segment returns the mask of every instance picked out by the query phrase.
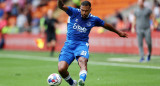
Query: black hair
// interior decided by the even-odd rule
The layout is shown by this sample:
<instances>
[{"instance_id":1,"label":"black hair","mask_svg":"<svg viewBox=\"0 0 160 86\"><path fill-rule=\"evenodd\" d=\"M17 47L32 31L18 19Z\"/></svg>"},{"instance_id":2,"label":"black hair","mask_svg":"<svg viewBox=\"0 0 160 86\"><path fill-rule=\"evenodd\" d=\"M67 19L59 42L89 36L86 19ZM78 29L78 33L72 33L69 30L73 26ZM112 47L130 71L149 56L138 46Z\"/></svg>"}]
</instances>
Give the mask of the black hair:
<instances>
[{"instance_id":1,"label":"black hair","mask_svg":"<svg viewBox=\"0 0 160 86\"><path fill-rule=\"evenodd\" d=\"M90 6L91 8L91 3L88 1L84 1L80 4L83 6Z\"/></svg>"}]
</instances>

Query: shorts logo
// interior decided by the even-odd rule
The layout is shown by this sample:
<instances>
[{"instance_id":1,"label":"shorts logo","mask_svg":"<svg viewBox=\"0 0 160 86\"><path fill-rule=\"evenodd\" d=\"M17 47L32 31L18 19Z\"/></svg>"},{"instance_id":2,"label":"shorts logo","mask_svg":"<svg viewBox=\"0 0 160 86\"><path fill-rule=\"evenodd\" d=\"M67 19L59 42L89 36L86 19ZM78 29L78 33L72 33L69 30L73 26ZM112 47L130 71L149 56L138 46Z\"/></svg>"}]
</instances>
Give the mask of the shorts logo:
<instances>
[{"instance_id":1,"label":"shorts logo","mask_svg":"<svg viewBox=\"0 0 160 86\"><path fill-rule=\"evenodd\" d=\"M75 29L80 32L86 33L87 29L84 27L82 27L76 23L75 23L73 27L73 29Z\"/></svg>"},{"instance_id":2,"label":"shorts logo","mask_svg":"<svg viewBox=\"0 0 160 86\"><path fill-rule=\"evenodd\" d=\"M83 51L82 50L81 55L86 56L87 52L88 51Z\"/></svg>"}]
</instances>

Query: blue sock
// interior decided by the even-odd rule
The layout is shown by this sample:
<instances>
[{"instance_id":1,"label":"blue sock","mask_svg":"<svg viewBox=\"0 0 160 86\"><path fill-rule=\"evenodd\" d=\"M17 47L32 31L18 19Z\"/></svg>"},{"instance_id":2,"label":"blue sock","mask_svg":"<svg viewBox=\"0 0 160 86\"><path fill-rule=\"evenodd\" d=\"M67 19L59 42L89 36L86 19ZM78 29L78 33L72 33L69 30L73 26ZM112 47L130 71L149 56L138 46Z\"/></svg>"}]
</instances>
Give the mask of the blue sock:
<instances>
[{"instance_id":1,"label":"blue sock","mask_svg":"<svg viewBox=\"0 0 160 86\"><path fill-rule=\"evenodd\" d=\"M69 74L66 78L64 78L66 82L67 82L71 85L73 85L73 80L70 76Z\"/></svg>"},{"instance_id":2,"label":"blue sock","mask_svg":"<svg viewBox=\"0 0 160 86\"><path fill-rule=\"evenodd\" d=\"M82 70L82 72L81 70L79 74L80 78L81 79L84 81L86 80L87 75L87 71L86 70Z\"/></svg>"}]
</instances>

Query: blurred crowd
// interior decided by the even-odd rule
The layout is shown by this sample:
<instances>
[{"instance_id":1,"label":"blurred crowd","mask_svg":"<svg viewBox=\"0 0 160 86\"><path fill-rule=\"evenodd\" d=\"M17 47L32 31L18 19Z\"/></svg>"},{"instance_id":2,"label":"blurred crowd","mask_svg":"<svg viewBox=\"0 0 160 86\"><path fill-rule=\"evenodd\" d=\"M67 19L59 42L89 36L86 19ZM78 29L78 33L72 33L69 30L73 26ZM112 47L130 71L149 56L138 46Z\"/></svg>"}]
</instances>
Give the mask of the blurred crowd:
<instances>
[{"instance_id":1,"label":"blurred crowd","mask_svg":"<svg viewBox=\"0 0 160 86\"><path fill-rule=\"evenodd\" d=\"M129 14L128 12L127 15L128 16L123 16L121 12L117 10L116 10L115 14L116 12L115 18L116 16L116 22L113 23L113 24L116 28L121 30L124 31L131 32L132 23L134 20L134 10L130 10ZM157 0L153 0L153 2L151 1L146 0L144 4L144 6L152 10L152 16L150 16L154 18L154 20L151 19L150 22L150 27L152 31L160 31L160 2Z\"/></svg>"},{"instance_id":2,"label":"blurred crowd","mask_svg":"<svg viewBox=\"0 0 160 86\"><path fill-rule=\"evenodd\" d=\"M21 33L25 32L34 34L38 34L40 31L40 26L41 18L45 17L48 10L50 9L54 11L56 7L57 1L55 0L0 0L0 29L1 33L10 33L8 34L17 33Z\"/></svg>"},{"instance_id":3,"label":"blurred crowd","mask_svg":"<svg viewBox=\"0 0 160 86\"><path fill-rule=\"evenodd\" d=\"M54 11L57 7L57 1L55 0L0 0L0 29L1 33L6 33L10 34L17 33L24 33L39 34L41 30L40 28L43 23L44 19L43 18L45 17L48 10L51 9ZM122 31L126 31L130 32L131 31L131 27L134 15L134 11L130 11L132 12L128 13L128 16L123 16L117 9L116 13L115 11L117 20L114 24L114 25L117 29L121 29ZM145 6L150 8L152 11L155 18L155 21L150 20L151 28L152 30L156 31L160 31L160 4L157 0L153 0L153 5L151 5L151 3L146 0L145 5ZM72 0L75 4L77 8L80 6L80 0ZM66 1L68 0L63 0Z\"/></svg>"}]
</instances>

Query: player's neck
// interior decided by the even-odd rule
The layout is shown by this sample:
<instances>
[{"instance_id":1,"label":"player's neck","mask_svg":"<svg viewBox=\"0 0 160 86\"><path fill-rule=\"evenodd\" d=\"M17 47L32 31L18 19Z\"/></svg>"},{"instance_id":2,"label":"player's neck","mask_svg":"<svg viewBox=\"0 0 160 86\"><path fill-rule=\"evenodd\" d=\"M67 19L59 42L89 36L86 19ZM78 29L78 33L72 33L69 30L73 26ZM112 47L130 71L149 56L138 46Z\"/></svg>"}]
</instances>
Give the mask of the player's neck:
<instances>
[{"instance_id":1,"label":"player's neck","mask_svg":"<svg viewBox=\"0 0 160 86\"><path fill-rule=\"evenodd\" d=\"M144 5L140 6L141 9L145 8L144 7Z\"/></svg>"},{"instance_id":2,"label":"player's neck","mask_svg":"<svg viewBox=\"0 0 160 86\"><path fill-rule=\"evenodd\" d=\"M90 15L90 14L85 18L83 18L81 14L82 19L88 19Z\"/></svg>"}]
</instances>

